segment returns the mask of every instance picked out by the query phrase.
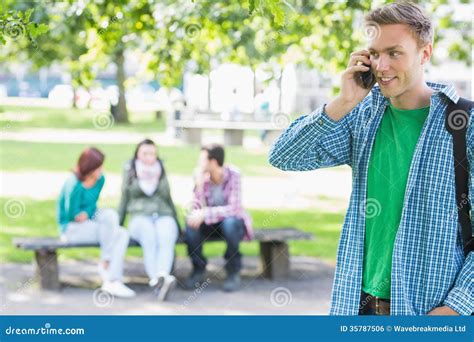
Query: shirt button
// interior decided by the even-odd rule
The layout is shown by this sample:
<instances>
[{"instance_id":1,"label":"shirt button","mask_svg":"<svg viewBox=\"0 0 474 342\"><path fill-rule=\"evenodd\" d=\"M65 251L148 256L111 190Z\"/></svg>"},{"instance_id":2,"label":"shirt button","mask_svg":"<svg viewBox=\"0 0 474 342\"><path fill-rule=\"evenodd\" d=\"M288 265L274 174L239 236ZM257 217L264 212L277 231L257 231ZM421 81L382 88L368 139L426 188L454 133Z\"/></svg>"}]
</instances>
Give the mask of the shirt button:
<instances>
[{"instance_id":1,"label":"shirt button","mask_svg":"<svg viewBox=\"0 0 474 342\"><path fill-rule=\"evenodd\" d=\"M323 125L323 120L321 119L318 121L319 125Z\"/></svg>"}]
</instances>

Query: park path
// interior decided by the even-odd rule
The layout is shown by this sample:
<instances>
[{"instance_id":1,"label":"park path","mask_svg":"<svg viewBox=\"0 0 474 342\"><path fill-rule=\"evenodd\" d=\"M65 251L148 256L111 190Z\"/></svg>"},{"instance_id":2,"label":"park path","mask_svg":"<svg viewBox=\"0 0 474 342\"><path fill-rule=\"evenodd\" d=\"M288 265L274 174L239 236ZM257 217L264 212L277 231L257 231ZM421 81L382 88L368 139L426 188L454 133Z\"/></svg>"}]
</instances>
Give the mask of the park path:
<instances>
[{"instance_id":1,"label":"park path","mask_svg":"<svg viewBox=\"0 0 474 342\"><path fill-rule=\"evenodd\" d=\"M334 265L311 257L296 256L291 258L291 273L288 279L270 281L259 276L258 258L245 256L243 260L242 280L243 284L241 290L230 294L222 292L221 287L225 275L222 258L211 258L208 266L207 285L201 287L199 291L186 291L178 287L171 293L167 302L158 303L149 289L141 260L137 258L127 258L125 273L125 280L137 293L137 297L132 299L117 299L94 291L99 285L95 261L61 261L61 274L62 290L58 292L40 291L32 264L2 264L0 275L0 314L15 315L59 315L69 314L82 315L248 315L257 314L284 315L325 315L329 312L330 297L334 272ZM175 273L180 283L190 272L190 261L186 258L178 258Z\"/></svg>"},{"instance_id":2,"label":"park path","mask_svg":"<svg viewBox=\"0 0 474 342\"><path fill-rule=\"evenodd\" d=\"M220 289L224 276L222 258L211 258L209 265L209 285L199 293L185 291L179 288L174 291L166 303L157 303L146 284L142 261L135 258L127 258L125 274L127 283L137 292L137 297L131 300L105 298L94 291L98 285L95 261L61 261L61 280L64 288L59 292L39 292L33 264L22 264L4 263L0 266L0 314L72 314L87 315L120 314L184 315L261 314L321 315L328 313L335 265L311 257L291 256L291 274L289 279L272 281L259 277L258 257L244 256L243 288L236 293L224 294ZM319 170L311 172L279 172L271 176L244 176L242 182L244 207L258 209L316 209L328 212L340 212L346 209L351 189L351 175L349 167L335 170ZM7 129L0 132L0 140L11 140L29 142L134 144L146 136L156 140L162 145L177 145L182 144L164 133L146 134L115 131L84 130L32 129L15 132ZM0 196L6 198L43 200L56 199L68 172L29 171L1 172ZM173 198L177 204L185 207L190 203L193 183L190 177L171 174L170 179ZM105 200L116 200L120 194L121 175L108 172L103 194ZM179 281L183 280L191 270L188 258L178 258L176 272ZM268 147L261 144L257 137L245 137L243 147L267 151ZM204 142L221 141L222 137L206 136Z\"/></svg>"},{"instance_id":3,"label":"park path","mask_svg":"<svg viewBox=\"0 0 474 342\"><path fill-rule=\"evenodd\" d=\"M141 132L125 131L105 129L67 129L45 128L23 129L19 131L9 130L7 125L0 133L0 140L19 141L41 143L72 143L95 144L136 144L145 138L152 139L162 146L177 146L184 145L182 141L174 137L173 131L163 132ZM243 147L265 151L269 148L256 136L245 136ZM203 143L210 143L212 142L223 143L223 134L218 135L214 133L203 134Z\"/></svg>"},{"instance_id":4,"label":"park path","mask_svg":"<svg viewBox=\"0 0 474 342\"><path fill-rule=\"evenodd\" d=\"M93 129L69 129L37 128L35 129L24 129L20 131L14 131L4 130L0 136L0 140L18 141L42 143L76 143L99 144L136 144L141 140L145 138L150 138L156 140L161 145L179 145L180 141L171 137L168 133L143 133L126 131Z\"/></svg>"},{"instance_id":5,"label":"park path","mask_svg":"<svg viewBox=\"0 0 474 342\"><path fill-rule=\"evenodd\" d=\"M351 189L351 178L349 172L328 170L318 170L313 172L303 173L288 173L279 177L245 176L242 181L242 196L244 208L269 209L275 208L298 209L317 208L324 211L335 212L344 211L347 205ZM1 173L1 183L0 196L7 198L29 198L37 200L45 200L57 198L62 185L70 174L66 172L20 171ZM169 179L173 198L177 205L188 206L192 200L192 193L193 185L191 177L178 175L170 175ZM107 174L107 179L101 196L106 199L110 198L115 199L120 196L121 182L121 174Z\"/></svg>"}]
</instances>

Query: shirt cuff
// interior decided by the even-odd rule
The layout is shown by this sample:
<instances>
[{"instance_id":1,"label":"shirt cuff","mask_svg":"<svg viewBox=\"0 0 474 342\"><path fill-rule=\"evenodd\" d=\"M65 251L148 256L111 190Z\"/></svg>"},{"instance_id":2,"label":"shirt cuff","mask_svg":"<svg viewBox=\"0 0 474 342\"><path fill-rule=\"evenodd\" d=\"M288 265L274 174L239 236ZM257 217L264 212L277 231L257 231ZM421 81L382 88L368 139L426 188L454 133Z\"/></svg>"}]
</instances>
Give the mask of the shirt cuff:
<instances>
[{"instance_id":1,"label":"shirt cuff","mask_svg":"<svg viewBox=\"0 0 474 342\"><path fill-rule=\"evenodd\" d=\"M214 223L212 219L213 217L211 210L213 210L212 209L208 207L204 207L206 208L203 208L204 216L204 222L206 225L210 225Z\"/></svg>"},{"instance_id":2,"label":"shirt cuff","mask_svg":"<svg viewBox=\"0 0 474 342\"><path fill-rule=\"evenodd\" d=\"M443 304L449 307L461 315L471 315L473 312L473 303L471 298L472 294L466 293L460 288L453 288L449 293Z\"/></svg>"},{"instance_id":3,"label":"shirt cuff","mask_svg":"<svg viewBox=\"0 0 474 342\"><path fill-rule=\"evenodd\" d=\"M315 124L318 129L322 133L331 131L332 129L336 127L341 123L342 119L338 121L331 119L328 115L325 110L326 105L325 105L314 112L309 115L308 119L310 124Z\"/></svg>"}]
</instances>

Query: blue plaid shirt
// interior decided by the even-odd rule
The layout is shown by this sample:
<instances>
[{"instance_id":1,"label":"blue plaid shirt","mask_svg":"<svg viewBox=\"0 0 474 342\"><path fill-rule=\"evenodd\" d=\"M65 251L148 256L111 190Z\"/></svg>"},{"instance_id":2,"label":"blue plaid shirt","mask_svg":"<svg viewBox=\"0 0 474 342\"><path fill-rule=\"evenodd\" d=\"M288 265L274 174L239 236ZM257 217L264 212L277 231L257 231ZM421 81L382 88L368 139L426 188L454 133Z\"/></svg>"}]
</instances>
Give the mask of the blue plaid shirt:
<instances>
[{"instance_id":1,"label":"blue plaid shirt","mask_svg":"<svg viewBox=\"0 0 474 342\"><path fill-rule=\"evenodd\" d=\"M472 252L465 259L457 214L452 137L445 128L445 109L449 98L457 103L458 97L453 86L428 83L435 91L431 96L430 109L415 150L408 177L401 219L393 248L391 280L391 315L424 315L436 307L446 305L462 315L472 314L474 307L474 256ZM374 87L365 99L342 119L336 122L329 118L322 107L310 114L302 116L293 122L276 141L270 152L269 163L282 170L303 171L346 164L351 166L353 187L348 210L342 230L338 249L330 315L357 315L360 302L363 268L367 178L369 159L375 136L388 102L378 87ZM471 111L467 134L467 152L470 165L469 199L473 204L474 186L474 111Z\"/></svg>"}]
</instances>

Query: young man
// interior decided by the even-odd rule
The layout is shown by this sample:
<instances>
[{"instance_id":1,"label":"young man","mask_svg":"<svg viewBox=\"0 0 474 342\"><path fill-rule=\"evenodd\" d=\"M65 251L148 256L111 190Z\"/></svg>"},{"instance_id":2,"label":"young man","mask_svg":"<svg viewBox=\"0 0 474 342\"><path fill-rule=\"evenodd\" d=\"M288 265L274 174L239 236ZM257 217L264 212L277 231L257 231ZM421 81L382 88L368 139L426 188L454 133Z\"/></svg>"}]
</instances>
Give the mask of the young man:
<instances>
[{"instance_id":1,"label":"young man","mask_svg":"<svg viewBox=\"0 0 474 342\"><path fill-rule=\"evenodd\" d=\"M445 128L445 110L449 101L458 102L454 87L424 82L424 66L429 62L432 52L433 30L431 21L417 5L410 3L394 3L372 11L365 19L377 32L369 43L369 49L352 53L348 67L341 75L341 91L334 100L311 114L299 118L285 131L272 148L269 158L270 164L283 170L309 170L346 164L352 167L353 190L339 245L330 313L336 315L379 314L406 315L470 315L474 307L474 257L472 252L465 259L458 226L456 200L452 137ZM474 136L471 111L471 122L466 135L470 174L470 201L474 193ZM378 85L370 90L359 86L356 80L358 73L372 70Z\"/></svg>"},{"instance_id":2,"label":"young man","mask_svg":"<svg viewBox=\"0 0 474 342\"><path fill-rule=\"evenodd\" d=\"M224 256L226 263L227 278L223 285L223 289L228 292L237 290L240 286L241 255L239 251L239 243L242 238L251 239L252 234L251 218L242 207L241 198L241 184L240 173L232 166L224 165L224 150L222 146L215 144L202 147L195 182L193 208L186 220L186 239L188 247L188 253L193 263L193 272L185 283L186 288L193 289L204 281L207 261L202 253L203 242L212 237L219 237L224 239L228 245Z\"/></svg>"}]
</instances>

